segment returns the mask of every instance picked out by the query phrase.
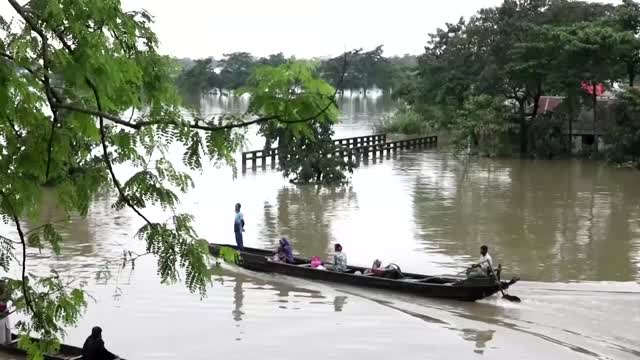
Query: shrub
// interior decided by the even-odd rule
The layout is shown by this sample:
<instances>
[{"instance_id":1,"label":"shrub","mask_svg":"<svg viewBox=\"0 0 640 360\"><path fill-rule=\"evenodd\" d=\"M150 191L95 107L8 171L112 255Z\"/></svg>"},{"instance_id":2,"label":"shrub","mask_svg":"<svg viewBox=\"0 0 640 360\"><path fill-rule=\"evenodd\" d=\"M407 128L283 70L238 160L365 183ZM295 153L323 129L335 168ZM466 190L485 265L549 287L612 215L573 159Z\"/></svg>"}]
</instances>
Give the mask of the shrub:
<instances>
[{"instance_id":1,"label":"shrub","mask_svg":"<svg viewBox=\"0 0 640 360\"><path fill-rule=\"evenodd\" d=\"M426 121L416 112L406 105L404 105L399 107L393 115L384 116L381 121L381 123L375 128L380 132L401 134L412 135L425 134L430 131L430 129Z\"/></svg>"}]
</instances>

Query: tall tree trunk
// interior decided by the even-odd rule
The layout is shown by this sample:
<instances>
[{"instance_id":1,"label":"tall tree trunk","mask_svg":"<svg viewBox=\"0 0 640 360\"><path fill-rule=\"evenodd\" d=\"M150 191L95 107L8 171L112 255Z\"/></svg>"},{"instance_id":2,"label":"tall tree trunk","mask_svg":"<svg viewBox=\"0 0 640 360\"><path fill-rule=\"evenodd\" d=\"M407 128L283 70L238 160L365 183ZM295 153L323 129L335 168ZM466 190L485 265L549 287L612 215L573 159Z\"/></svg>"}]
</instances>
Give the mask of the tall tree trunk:
<instances>
[{"instance_id":1,"label":"tall tree trunk","mask_svg":"<svg viewBox=\"0 0 640 360\"><path fill-rule=\"evenodd\" d=\"M597 108L597 94L596 89L597 85L594 81L592 86L593 92L593 121L592 128L593 126L594 146L596 153L598 149L598 141L596 131Z\"/></svg>"},{"instance_id":2,"label":"tall tree trunk","mask_svg":"<svg viewBox=\"0 0 640 360\"><path fill-rule=\"evenodd\" d=\"M573 148L573 120L575 116L575 105L573 93L571 92L568 97L569 103L569 125L568 123L569 129L568 150L568 154L572 154Z\"/></svg>"},{"instance_id":3,"label":"tall tree trunk","mask_svg":"<svg viewBox=\"0 0 640 360\"><path fill-rule=\"evenodd\" d=\"M528 130L526 118L525 105L525 99L519 101L520 128L520 155L526 155L528 151L528 133L527 135Z\"/></svg>"}]
</instances>

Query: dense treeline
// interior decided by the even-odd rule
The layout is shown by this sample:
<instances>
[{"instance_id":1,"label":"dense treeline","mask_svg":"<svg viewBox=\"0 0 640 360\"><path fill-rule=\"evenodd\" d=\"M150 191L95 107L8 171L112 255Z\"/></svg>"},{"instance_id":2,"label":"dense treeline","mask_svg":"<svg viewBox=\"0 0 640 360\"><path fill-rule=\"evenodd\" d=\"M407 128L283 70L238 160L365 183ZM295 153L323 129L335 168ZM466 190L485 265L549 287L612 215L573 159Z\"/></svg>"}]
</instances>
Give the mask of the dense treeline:
<instances>
[{"instance_id":1,"label":"dense treeline","mask_svg":"<svg viewBox=\"0 0 640 360\"><path fill-rule=\"evenodd\" d=\"M632 0L625 0L619 5L563 0L505 0L501 6L481 9L469 19L447 24L433 34L418 61L417 74L396 93L433 129L449 130L460 149L473 149L491 156L516 150L522 154L551 156L548 149L560 152L571 151L567 135L581 108L592 108L594 134L598 118L597 95L606 90L619 96L616 122L607 131L628 134L623 138L618 137L610 149L618 161L637 161L640 154L640 128L634 119L632 105L638 103L638 92L632 89L636 82L640 61L640 6ZM562 97L562 107L552 115L541 112L541 97L550 95Z\"/></svg>"},{"instance_id":2,"label":"dense treeline","mask_svg":"<svg viewBox=\"0 0 640 360\"><path fill-rule=\"evenodd\" d=\"M415 69L418 57L411 55L388 57L383 56L383 45L369 51L353 51L349 53L347 72L343 75L344 54L334 58L326 59L312 59L304 61L313 65L316 75L335 86L342 80L341 89L357 90L366 93L368 89L377 88L387 92L399 87L402 82L406 80ZM215 93L225 90L236 90L246 85L249 78L254 69L261 65L267 65L275 67L296 61L296 58L287 58L283 53L273 54L266 57L256 57L247 52L237 52L225 55L222 59L207 58L194 60L190 59L181 59L177 61L182 65L182 70L177 79L178 86L184 92L200 94L211 92Z\"/></svg>"}]
</instances>

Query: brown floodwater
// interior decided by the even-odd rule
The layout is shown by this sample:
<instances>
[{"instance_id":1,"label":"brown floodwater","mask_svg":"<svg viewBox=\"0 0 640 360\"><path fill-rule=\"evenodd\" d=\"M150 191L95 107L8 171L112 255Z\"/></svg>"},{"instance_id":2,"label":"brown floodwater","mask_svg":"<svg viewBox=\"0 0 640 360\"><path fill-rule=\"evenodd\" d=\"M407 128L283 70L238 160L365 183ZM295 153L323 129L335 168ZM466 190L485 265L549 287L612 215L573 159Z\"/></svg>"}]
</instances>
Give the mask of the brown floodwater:
<instances>
[{"instance_id":1,"label":"brown floodwater","mask_svg":"<svg viewBox=\"0 0 640 360\"><path fill-rule=\"evenodd\" d=\"M296 358L319 359L373 358L436 359L639 359L640 353L640 173L588 161L457 158L445 148L401 153L393 158L363 165L354 172L350 186L331 190L289 185L275 170L250 172L233 179L230 168L212 166L194 176L196 188L181 197L181 209L196 215L198 233L211 242L234 243L231 227L234 203L241 201L246 222L245 245L272 248L280 236L288 236L298 254L327 256L334 243L341 242L351 264L368 265L376 258L399 264L403 270L434 274L455 274L477 258L479 245L488 244L492 257L506 268L505 275L518 274L523 280L510 290L524 300L519 304L508 303L496 296L474 303L442 301L253 272L225 264L204 299L189 293L182 284L160 285L153 258L140 258L134 271L117 269L124 249L142 250L143 246L132 236L143 223L128 211L113 212L110 198L96 199L88 218L63 226L66 240L61 256L30 250L28 260L33 272L46 273L51 266L65 275L85 280L94 299L77 328L69 329L65 342L80 346L93 325L102 325L107 348L129 359ZM352 98L343 100L343 122L335 129L339 138L374 133L372 126L391 106L382 97ZM221 108L240 110L247 104L241 100L204 99L206 113L219 112ZM43 217L54 221L62 216L52 197L46 197ZM152 219L166 219L169 215L155 208L144 211ZM259 148L263 143L250 133L248 148ZM117 168L121 178L131 173L131 169ZM2 234L13 234L11 226L2 226ZM102 272L111 263L109 278Z\"/></svg>"}]
</instances>

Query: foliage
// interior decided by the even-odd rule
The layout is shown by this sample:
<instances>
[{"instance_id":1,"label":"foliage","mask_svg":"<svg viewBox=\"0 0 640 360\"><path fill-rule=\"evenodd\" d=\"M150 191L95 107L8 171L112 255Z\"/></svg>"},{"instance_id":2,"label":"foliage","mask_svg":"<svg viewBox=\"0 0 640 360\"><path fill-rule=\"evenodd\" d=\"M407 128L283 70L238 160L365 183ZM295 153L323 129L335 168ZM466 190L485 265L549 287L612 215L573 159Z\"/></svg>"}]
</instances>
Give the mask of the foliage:
<instances>
[{"instance_id":1,"label":"foliage","mask_svg":"<svg viewBox=\"0 0 640 360\"><path fill-rule=\"evenodd\" d=\"M276 54L272 54L267 57L260 58L257 62L257 64L262 65L267 65L275 67L286 64L288 60L281 51L280 53Z\"/></svg>"},{"instance_id":2,"label":"foliage","mask_svg":"<svg viewBox=\"0 0 640 360\"><path fill-rule=\"evenodd\" d=\"M63 326L76 325L78 320L87 304L85 292L80 288L72 288L59 277L55 272L54 276L42 277L31 276L29 280L34 283L28 286L28 298L32 304L28 305L25 295L13 297L12 302L17 310L31 306L36 309L35 319L30 322L21 321L16 323L16 329L22 334L41 334L41 341L34 341L27 336L22 336L19 341L19 346L32 354L32 359L40 359L43 353L55 351L59 348L60 343L55 334L65 334ZM9 279L7 283L8 291L13 294L20 294L23 285L22 281Z\"/></svg>"},{"instance_id":3,"label":"foliage","mask_svg":"<svg viewBox=\"0 0 640 360\"><path fill-rule=\"evenodd\" d=\"M565 153L569 146L568 142L569 138L564 133L565 125L567 121L568 112L560 111L546 113L537 117L531 124L529 133L530 151L531 155L538 158L550 159L559 154Z\"/></svg>"},{"instance_id":4,"label":"foliage","mask_svg":"<svg viewBox=\"0 0 640 360\"><path fill-rule=\"evenodd\" d=\"M283 121L275 122L268 122L261 125L259 133L265 137L267 149L277 142L279 157L279 166L285 177L292 177L292 183L343 183L346 179L344 171L352 171L352 165L348 163L340 156L336 156L339 149L333 142L332 137L334 132L332 126L337 121L338 115L337 105L333 101L336 92L330 85L314 76L314 69L310 64L303 62L292 62L278 67L261 66L256 69L244 91L252 93L249 112L257 116L264 116L268 114L282 114ZM301 119L306 121L294 120Z\"/></svg>"},{"instance_id":5,"label":"foliage","mask_svg":"<svg viewBox=\"0 0 640 360\"><path fill-rule=\"evenodd\" d=\"M452 119L451 130L452 137L451 142L459 152L467 150L471 147L473 151L486 156L497 156L509 153L511 149L506 145L504 140L514 128L515 124L512 119L506 118L509 114L504 103L503 99L496 99L486 95L480 95L465 99L462 108L456 111Z\"/></svg>"},{"instance_id":6,"label":"foliage","mask_svg":"<svg viewBox=\"0 0 640 360\"><path fill-rule=\"evenodd\" d=\"M216 64L212 58L205 58L207 59L195 60L192 66L182 71L177 78L176 83L181 91L188 94L200 94L209 92L219 87L220 81L218 74L215 73L214 69Z\"/></svg>"},{"instance_id":7,"label":"foliage","mask_svg":"<svg viewBox=\"0 0 640 360\"><path fill-rule=\"evenodd\" d=\"M14 225L18 234L17 242L0 237L0 265L6 273L12 262L20 266L20 277L5 279L14 312L24 314L27 321L19 324L21 346L28 350L31 358L40 358L43 352L52 351L58 344L64 328L76 324L86 304L84 291L57 274L46 276L29 272L27 248L35 247L59 253L63 242L56 224L50 222L24 232L21 224L26 220L37 221L44 186L52 188L66 214L85 216L95 196L108 190L117 192L114 211L129 208L145 223L135 235L146 244L147 254L157 257L159 277L164 284L183 279L189 289L204 296L211 274L208 266L209 248L193 229L193 216L176 212L180 193L193 188L189 174L178 171L169 160L169 153L182 152L182 163L192 171L201 171L205 161L235 165L233 155L243 143L245 128L252 124L267 124L271 127L284 129L288 140L293 134L298 142L307 141L305 136L314 136L310 143L330 133L336 112L330 86L301 69L302 88L288 101L278 103L281 89L258 87L249 90L256 100L253 108L264 117L222 115L210 118L185 111L174 85L178 71L176 62L157 53L158 40L151 29L152 17L145 11L122 11L119 0L34 0L22 5L15 0L8 0L16 16L10 21L0 15L0 173L0 216L5 223ZM223 68L222 76L247 76L250 70L246 55L236 54L221 61ZM265 69L257 73L255 84L284 84L282 74ZM170 219L152 220L144 214L149 207L161 208L171 214ZM119 179L114 164L125 164L137 172L127 179ZM207 60L195 64L192 81L199 71L208 72L212 66ZM31 334L43 340L36 345L28 340Z\"/></svg>"},{"instance_id":8,"label":"foliage","mask_svg":"<svg viewBox=\"0 0 640 360\"><path fill-rule=\"evenodd\" d=\"M348 52L334 58L318 61L320 65L315 71L323 79L338 88L338 82L342 77L340 89L364 89L365 95L368 88L376 87L387 92L397 89L409 81L410 77L413 73L416 62L416 56L410 55L387 57L383 57L383 46L365 52L361 50L353 52ZM183 92L195 91L199 94L225 89L235 90L246 85L249 77L254 68L261 65L279 66L291 61L297 61L293 58L287 59L283 53L272 54L265 57L257 58L247 52L227 53L224 59L218 62L210 58L188 62L184 59L177 60L184 65L176 83ZM342 79L344 55L350 57L350 65L346 74ZM206 65L210 63L214 66Z\"/></svg>"},{"instance_id":9,"label":"foliage","mask_svg":"<svg viewBox=\"0 0 640 360\"><path fill-rule=\"evenodd\" d=\"M221 88L232 90L239 89L245 85L255 66L255 63L252 55L246 52L235 52L237 53L225 54L223 59L219 61L220 69L220 73L219 75Z\"/></svg>"},{"instance_id":10,"label":"foliage","mask_svg":"<svg viewBox=\"0 0 640 360\"><path fill-rule=\"evenodd\" d=\"M423 119L420 114L416 113L413 109L405 105L401 105L393 114L382 118L381 122L377 127L377 131L388 133L396 133L410 135L421 134L425 134L430 130L426 120Z\"/></svg>"},{"instance_id":11,"label":"foliage","mask_svg":"<svg viewBox=\"0 0 640 360\"><path fill-rule=\"evenodd\" d=\"M218 252L213 256L217 259L221 259L226 262L234 264L239 262L240 260L240 253L236 250L230 247L222 246L218 248Z\"/></svg>"},{"instance_id":12,"label":"foliage","mask_svg":"<svg viewBox=\"0 0 640 360\"><path fill-rule=\"evenodd\" d=\"M609 145L605 153L606 157L610 162L623 165L629 165L640 169L640 91L634 87L620 93L619 97L620 101L616 111L617 113L615 126L605 135L605 142Z\"/></svg>"},{"instance_id":13,"label":"foliage","mask_svg":"<svg viewBox=\"0 0 640 360\"><path fill-rule=\"evenodd\" d=\"M536 151L531 146L533 121L539 116L540 99L544 94L568 97L573 105L579 99L581 82L613 84L627 77L631 83L635 75L640 44L637 37L640 18L637 4L627 0L617 7L611 5L578 1L548 0L514 1L509 0L496 7L482 9L468 20L461 19L456 23L447 23L445 27L430 35L430 40L418 62L416 81L402 86L400 96L425 118L430 118L433 113L440 114L434 122L436 127L466 133L468 125L459 121L458 109L462 109L469 100L481 96L490 96L497 102L505 102L513 106L502 107L499 118L509 127L516 121L518 128L514 129L522 155L532 154ZM564 121L571 122L576 112L574 108ZM545 136L546 132L538 128L535 134ZM507 136L504 141L511 142L514 136ZM593 99L586 99L588 104L593 104Z\"/></svg>"},{"instance_id":14,"label":"foliage","mask_svg":"<svg viewBox=\"0 0 640 360\"><path fill-rule=\"evenodd\" d=\"M413 71L413 67L416 62L416 57L411 55L397 56L388 58L383 56L383 45L380 45L369 51L359 50L343 54L340 56L323 61L320 67L320 76L333 85L337 87L336 79L339 79L342 71L342 60L346 54L350 57L350 65L342 81L341 89L363 89L365 94L367 89L374 87L387 91L395 90L401 87Z\"/></svg>"}]
</instances>

